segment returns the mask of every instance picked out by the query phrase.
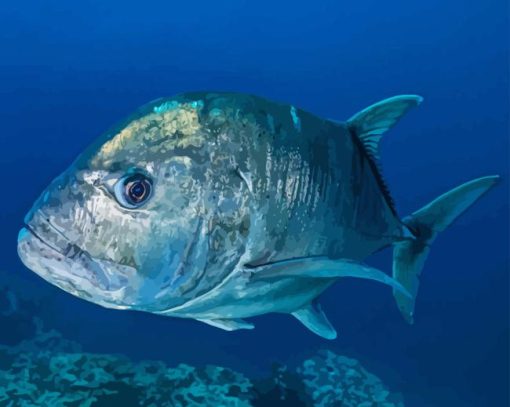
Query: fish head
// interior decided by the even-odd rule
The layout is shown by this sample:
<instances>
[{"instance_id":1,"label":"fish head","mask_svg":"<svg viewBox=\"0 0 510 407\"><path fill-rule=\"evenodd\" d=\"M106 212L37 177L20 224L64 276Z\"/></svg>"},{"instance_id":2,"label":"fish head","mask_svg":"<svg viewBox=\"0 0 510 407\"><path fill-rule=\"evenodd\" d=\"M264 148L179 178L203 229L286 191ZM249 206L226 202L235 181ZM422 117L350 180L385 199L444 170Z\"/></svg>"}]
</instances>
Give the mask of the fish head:
<instances>
[{"instance_id":1,"label":"fish head","mask_svg":"<svg viewBox=\"0 0 510 407\"><path fill-rule=\"evenodd\" d=\"M25 218L25 227L19 232L18 254L25 265L49 282L74 295L109 308L147 310L152 311L177 305L186 300L182 294L200 273L206 248L203 242L207 208L207 197L204 191L204 173L203 136L198 117L199 105L188 103L174 103L158 110L153 106L104 136L91 146L62 174L52 182L35 203Z\"/></svg>"}]
</instances>

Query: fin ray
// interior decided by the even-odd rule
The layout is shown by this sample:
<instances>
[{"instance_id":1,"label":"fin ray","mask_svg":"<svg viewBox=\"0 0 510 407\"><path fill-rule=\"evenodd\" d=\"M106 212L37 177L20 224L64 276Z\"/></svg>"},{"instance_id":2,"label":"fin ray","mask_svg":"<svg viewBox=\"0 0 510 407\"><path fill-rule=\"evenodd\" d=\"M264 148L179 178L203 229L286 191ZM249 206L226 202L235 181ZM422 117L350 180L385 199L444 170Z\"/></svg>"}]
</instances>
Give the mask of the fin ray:
<instances>
[{"instance_id":1,"label":"fin ray","mask_svg":"<svg viewBox=\"0 0 510 407\"><path fill-rule=\"evenodd\" d=\"M383 135L400 120L407 111L421 103L423 98L417 95L399 95L378 102L366 108L353 116L347 121L347 125L355 141L359 143L361 149L365 152L379 186L392 212L397 216L396 208L388 187L383 177L379 162L380 158L379 148Z\"/></svg>"},{"instance_id":2,"label":"fin ray","mask_svg":"<svg viewBox=\"0 0 510 407\"><path fill-rule=\"evenodd\" d=\"M269 279L290 277L301 278L305 277L310 278L331 278L352 277L377 281L390 286L396 291L401 293L405 296L410 296L406 289L398 282L385 273L379 270L348 259L331 259L327 257L309 257L305 258L290 259L256 266L245 266L247 271L253 273L252 279L257 280L265 280Z\"/></svg>"},{"instance_id":3,"label":"fin ray","mask_svg":"<svg viewBox=\"0 0 510 407\"><path fill-rule=\"evenodd\" d=\"M325 315L318 303L316 306L309 304L304 307L291 313L299 321L307 328L314 333L326 339L334 340L337 336L337 332Z\"/></svg>"},{"instance_id":4,"label":"fin ray","mask_svg":"<svg viewBox=\"0 0 510 407\"><path fill-rule=\"evenodd\" d=\"M232 331L244 329L253 329L254 325L248 322L241 319L196 319L196 320L217 328L228 331Z\"/></svg>"},{"instance_id":5,"label":"fin ray","mask_svg":"<svg viewBox=\"0 0 510 407\"><path fill-rule=\"evenodd\" d=\"M365 146L374 143L376 148L371 154L374 160L379 160L379 144L383 134L396 124L408 110L418 105L422 102L423 98L417 95L399 95L383 100L372 105L359 112L350 118L347 123L351 130Z\"/></svg>"},{"instance_id":6,"label":"fin ray","mask_svg":"<svg viewBox=\"0 0 510 407\"><path fill-rule=\"evenodd\" d=\"M404 297L398 292L394 292L395 299L400 310L407 322L413 323L414 308L419 285L419 277L430 250L430 245L435 239L438 233L444 230L491 188L495 185L499 178L498 176L487 176L467 182L443 194L430 203L403 220L413 233L415 237L394 244L393 277L397 280L411 293L412 297Z\"/></svg>"}]
</instances>

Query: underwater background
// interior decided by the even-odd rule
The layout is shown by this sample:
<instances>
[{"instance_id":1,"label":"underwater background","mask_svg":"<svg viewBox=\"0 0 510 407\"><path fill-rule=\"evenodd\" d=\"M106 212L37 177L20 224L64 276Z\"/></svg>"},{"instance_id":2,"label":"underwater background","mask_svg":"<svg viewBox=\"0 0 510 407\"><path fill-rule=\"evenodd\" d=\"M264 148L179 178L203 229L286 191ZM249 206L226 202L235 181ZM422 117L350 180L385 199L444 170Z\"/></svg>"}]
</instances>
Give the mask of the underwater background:
<instances>
[{"instance_id":1,"label":"underwater background","mask_svg":"<svg viewBox=\"0 0 510 407\"><path fill-rule=\"evenodd\" d=\"M507 0L351 1L120 1L29 1L0 3L0 405L137 405L139 399L146 405L322 405L509 406L509 185L509 8ZM27 211L43 189L97 136L141 105L158 97L192 90L221 90L251 93L295 105L323 117L344 120L374 102L396 94L417 93L426 100L386 135L382 144L382 168L401 217L409 214L451 188L479 176L500 174L503 181L436 240L422 275L414 326L405 324L387 287L363 281L342 280L323 294L320 301L340 336L334 342L320 339L287 315L268 315L255 318L256 330L228 333L194 321L167 318L143 313L108 310L76 298L43 281L21 264L16 252L17 235ZM391 271L391 249L366 260L370 265Z\"/></svg>"}]
</instances>

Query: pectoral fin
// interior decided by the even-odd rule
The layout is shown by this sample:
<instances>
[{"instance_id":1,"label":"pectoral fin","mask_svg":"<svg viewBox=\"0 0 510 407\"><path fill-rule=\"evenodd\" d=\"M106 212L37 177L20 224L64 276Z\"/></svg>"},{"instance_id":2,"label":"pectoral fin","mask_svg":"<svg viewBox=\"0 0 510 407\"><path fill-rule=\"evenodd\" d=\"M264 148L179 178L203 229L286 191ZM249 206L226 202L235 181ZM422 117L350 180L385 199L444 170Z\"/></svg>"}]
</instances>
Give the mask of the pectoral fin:
<instances>
[{"instance_id":1,"label":"pectoral fin","mask_svg":"<svg viewBox=\"0 0 510 407\"><path fill-rule=\"evenodd\" d=\"M253 329L254 325L241 319L198 319L196 320L218 328L228 331L233 331L243 329Z\"/></svg>"},{"instance_id":2,"label":"pectoral fin","mask_svg":"<svg viewBox=\"0 0 510 407\"><path fill-rule=\"evenodd\" d=\"M401 293L405 296L410 297L409 292L398 282L380 270L364 265L358 262L346 259L332 259L325 257L308 257L281 261L255 266L245 266L247 271L253 273L252 279L255 281L260 280L268 280L288 277L303 278L330 278L351 277L374 280L390 286L396 291Z\"/></svg>"},{"instance_id":3,"label":"pectoral fin","mask_svg":"<svg viewBox=\"0 0 510 407\"><path fill-rule=\"evenodd\" d=\"M337 333L335 329L331 324L322 310L319 304L315 305L310 304L292 313L293 316L297 319L307 328L314 333L326 339L334 340L337 336Z\"/></svg>"}]
</instances>

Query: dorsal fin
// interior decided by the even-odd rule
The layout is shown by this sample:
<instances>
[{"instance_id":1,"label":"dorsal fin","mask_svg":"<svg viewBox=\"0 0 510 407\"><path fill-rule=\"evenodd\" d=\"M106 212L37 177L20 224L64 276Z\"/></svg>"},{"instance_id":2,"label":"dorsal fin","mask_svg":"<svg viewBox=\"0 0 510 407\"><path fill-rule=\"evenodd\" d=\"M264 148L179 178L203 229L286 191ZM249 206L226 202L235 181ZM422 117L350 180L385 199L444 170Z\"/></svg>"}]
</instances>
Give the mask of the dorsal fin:
<instances>
[{"instance_id":1,"label":"dorsal fin","mask_svg":"<svg viewBox=\"0 0 510 407\"><path fill-rule=\"evenodd\" d=\"M422 102L423 98L417 95L399 95L383 100L368 107L353 116L347 121L347 125L354 138L360 143L360 147L365 151L379 186L391 211L397 216L395 205L385 181L383 177L379 162L379 145L383 135L387 130L394 126L407 111L413 107L417 106Z\"/></svg>"},{"instance_id":2,"label":"dorsal fin","mask_svg":"<svg viewBox=\"0 0 510 407\"><path fill-rule=\"evenodd\" d=\"M347 122L350 129L364 145L366 151L377 164L379 158L379 144L382 137L385 132L396 124L405 113L410 109L418 105L422 102L423 98L417 95L400 95L383 100L368 107L351 117Z\"/></svg>"}]
</instances>

